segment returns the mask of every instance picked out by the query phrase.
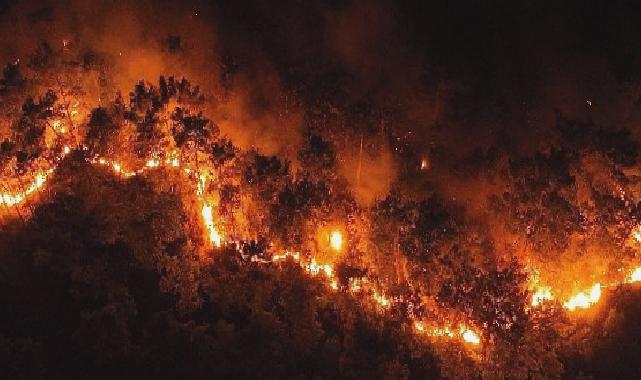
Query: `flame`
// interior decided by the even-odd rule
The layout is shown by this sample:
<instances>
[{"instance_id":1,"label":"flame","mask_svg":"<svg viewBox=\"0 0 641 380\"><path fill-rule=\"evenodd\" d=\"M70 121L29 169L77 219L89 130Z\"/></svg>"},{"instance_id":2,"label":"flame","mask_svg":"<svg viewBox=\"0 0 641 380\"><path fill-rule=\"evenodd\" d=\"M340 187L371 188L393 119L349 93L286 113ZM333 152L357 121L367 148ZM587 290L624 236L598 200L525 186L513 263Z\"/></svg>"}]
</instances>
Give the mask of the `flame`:
<instances>
[{"instance_id":1,"label":"flame","mask_svg":"<svg viewBox=\"0 0 641 380\"><path fill-rule=\"evenodd\" d=\"M601 283L596 283L590 288L589 292L585 291L579 293L570 298L563 306L568 310L573 311L578 308L585 309L590 307L598 302L601 296Z\"/></svg>"},{"instance_id":2,"label":"flame","mask_svg":"<svg viewBox=\"0 0 641 380\"><path fill-rule=\"evenodd\" d=\"M330 247L335 251L339 251L342 249L343 243L343 237L340 231L339 230L335 230L330 233Z\"/></svg>"},{"instance_id":3,"label":"flame","mask_svg":"<svg viewBox=\"0 0 641 380\"><path fill-rule=\"evenodd\" d=\"M641 266L639 266L632 271L626 281L626 283L630 283L641 282Z\"/></svg>"},{"instance_id":4,"label":"flame","mask_svg":"<svg viewBox=\"0 0 641 380\"><path fill-rule=\"evenodd\" d=\"M206 199L207 185L207 174L191 175L197 172L180 161L179 156L174 150L166 154L159 152L148 159L142 167L136 170L128 170L125 163L97 156L87 161L93 164L108 167L116 174L122 177L132 177L143 173L147 170L163 167L176 168L188 175L190 179L197 180L195 193L201 206L201 215L208 239L215 247L220 247L224 238L216 227L214 216L214 206ZM302 260L299 252L286 251L283 253L272 256L271 260L258 259L255 261L276 263L290 258L298 263L309 275L321 277L332 290L339 291L340 287L334 268L329 264L318 263L314 257ZM475 345L481 344L480 335L462 323L457 330L447 327L427 329L422 322L417 321L415 325L417 331L426 333L432 336L445 336ZM366 277L352 281L350 285L343 290L352 294L362 293L369 297L382 308L387 309L398 303L399 298L395 298L393 303L385 294L383 290L378 290L368 285L371 281ZM42 171L35 175L34 179L23 193L0 193L0 205L4 204L10 206L24 201L26 197L42 188L45 184L49 174L54 171L55 167L47 171ZM329 245L332 250L339 252L344 249L344 240L342 232L338 229L330 232L329 237ZM52 127L55 131L61 133L66 133L67 129L61 120L53 120ZM69 153L71 148L65 145L58 157L53 158L57 161ZM72 114L77 114L77 102L73 107Z\"/></svg>"},{"instance_id":5,"label":"flame","mask_svg":"<svg viewBox=\"0 0 641 380\"><path fill-rule=\"evenodd\" d=\"M54 131L58 133L63 134L67 132L67 129L62 120L56 119L51 122L51 126Z\"/></svg>"},{"instance_id":6,"label":"flame","mask_svg":"<svg viewBox=\"0 0 641 380\"><path fill-rule=\"evenodd\" d=\"M349 287L350 292L355 293L361 291L362 287L363 280L358 278L350 278L350 282Z\"/></svg>"},{"instance_id":7,"label":"flame","mask_svg":"<svg viewBox=\"0 0 641 380\"><path fill-rule=\"evenodd\" d=\"M475 332L470 329L466 326L465 325L461 325L460 327L460 331L462 339L466 342L475 345L479 345L481 341L479 335Z\"/></svg>"},{"instance_id":8,"label":"flame","mask_svg":"<svg viewBox=\"0 0 641 380\"><path fill-rule=\"evenodd\" d=\"M480 335L464 324L460 324L458 330L454 330L448 326L428 328L424 322L420 321L414 321L414 328L418 333L427 335L433 337L445 337L453 339L460 338L463 342L471 344L476 346L481 344L481 340Z\"/></svg>"},{"instance_id":9,"label":"flame","mask_svg":"<svg viewBox=\"0 0 641 380\"><path fill-rule=\"evenodd\" d=\"M160 166L160 161L156 159L150 159L145 163L145 167L150 168L156 168Z\"/></svg>"},{"instance_id":10,"label":"flame","mask_svg":"<svg viewBox=\"0 0 641 380\"><path fill-rule=\"evenodd\" d=\"M531 306L535 306L534 307L539 305L543 302L550 301L554 300L551 287L547 286L539 286L535 292L532 296L531 301Z\"/></svg>"},{"instance_id":11,"label":"flame","mask_svg":"<svg viewBox=\"0 0 641 380\"><path fill-rule=\"evenodd\" d=\"M213 208L209 205L205 204L202 207L201 213L206 227L208 232L209 240L212 243L217 247L220 247L222 242L222 238L214 224L213 212Z\"/></svg>"},{"instance_id":12,"label":"flame","mask_svg":"<svg viewBox=\"0 0 641 380\"><path fill-rule=\"evenodd\" d=\"M199 174L196 190L196 196L202 201L201 214L207 233L208 239L214 246L219 247L222 245L222 236L216 227L213 215L213 207L202 199L206 189L207 176L204 174ZM144 167L135 171L128 171L124 169L122 164L116 161L112 161L102 157L97 157L89 162L105 166L111 167L116 174L126 177L132 177L144 173L146 169L152 169L159 168L162 162L156 158L151 158L146 161ZM172 152L173 157L168 158L163 162L173 168L180 167L180 162L175 156L175 152ZM192 171L186 167L182 169L188 176Z\"/></svg>"},{"instance_id":13,"label":"flame","mask_svg":"<svg viewBox=\"0 0 641 380\"><path fill-rule=\"evenodd\" d=\"M309 273L316 275L322 271L329 278L333 278L333 268L328 264L318 264L314 258L313 257L306 268Z\"/></svg>"},{"instance_id":14,"label":"flame","mask_svg":"<svg viewBox=\"0 0 641 380\"><path fill-rule=\"evenodd\" d=\"M637 226L631 233L632 237L639 243L641 243L641 226Z\"/></svg>"},{"instance_id":15,"label":"flame","mask_svg":"<svg viewBox=\"0 0 641 380\"><path fill-rule=\"evenodd\" d=\"M207 177L203 174L200 174L198 178L197 190L196 193L198 196L202 196L203 195L205 190Z\"/></svg>"},{"instance_id":16,"label":"flame","mask_svg":"<svg viewBox=\"0 0 641 380\"><path fill-rule=\"evenodd\" d=\"M26 200L28 196L32 194L42 188L45 184L49 175L52 171L51 169L50 171L37 173L34 179L27 187L25 191L17 193L6 192L0 194L0 205L5 205L10 207L21 203Z\"/></svg>"},{"instance_id":17,"label":"flame","mask_svg":"<svg viewBox=\"0 0 641 380\"><path fill-rule=\"evenodd\" d=\"M387 308L391 306L391 302L390 301L385 295L381 294L379 294L375 289L372 293L372 297L375 302L379 305L384 308Z\"/></svg>"}]
</instances>

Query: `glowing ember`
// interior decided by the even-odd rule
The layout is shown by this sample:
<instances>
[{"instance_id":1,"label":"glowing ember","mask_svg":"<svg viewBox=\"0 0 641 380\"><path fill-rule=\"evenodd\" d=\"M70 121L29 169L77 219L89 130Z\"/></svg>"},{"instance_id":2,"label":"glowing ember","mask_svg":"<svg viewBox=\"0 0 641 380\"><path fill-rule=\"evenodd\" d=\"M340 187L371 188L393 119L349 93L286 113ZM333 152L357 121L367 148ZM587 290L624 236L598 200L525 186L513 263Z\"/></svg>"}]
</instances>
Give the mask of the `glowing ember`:
<instances>
[{"instance_id":1,"label":"glowing ember","mask_svg":"<svg viewBox=\"0 0 641 380\"><path fill-rule=\"evenodd\" d=\"M421 161L420 170L424 171L428 169L429 167L429 161L426 159L422 159Z\"/></svg>"},{"instance_id":2,"label":"glowing ember","mask_svg":"<svg viewBox=\"0 0 641 380\"><path fill-rule=\"evenodd\" d=\"M633 230L631 234L634 239L638 242L641 243L641 226L639 226Z\"/></svg>"},{"instance_id":3,"label":"glowing ember","mask_svg":"<svg viewBox=\"0 0 641 380\"><path fill-rule=\"evenodd\" d=\"M343 243L343 238L341 232L337 230L335 230L331 232L330 237L330 244L331 248L335 251L339 251L342 249Z\"/></svg>"},{"instance_id":4,"label":"glowing ember","mask_svg":"<svg viewBox=\"0 0 641 380\"><path fill-rule=\"evenodd\" d=\"M598 283L593 285L589 292L581 292L575 295L562 305L568 310L572 311L578 308L585 309L590 307L598 302L601 296L601 284Z\"/></svg>"}]
</instances>

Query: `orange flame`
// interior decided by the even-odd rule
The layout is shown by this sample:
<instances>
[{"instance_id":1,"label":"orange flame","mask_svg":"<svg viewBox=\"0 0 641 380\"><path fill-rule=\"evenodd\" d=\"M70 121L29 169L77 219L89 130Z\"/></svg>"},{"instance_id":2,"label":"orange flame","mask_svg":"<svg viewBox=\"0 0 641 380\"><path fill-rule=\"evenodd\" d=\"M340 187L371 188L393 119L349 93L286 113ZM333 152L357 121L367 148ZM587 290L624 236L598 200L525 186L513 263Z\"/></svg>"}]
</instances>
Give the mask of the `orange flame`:
<instances>
[{"instance_id":1,"label":"orange flame","mask_svg":"<svg viewBox=\"0 0 641 380\"><path fill-rule=\"evenodd\" d=\"M584 291L577 294L570 298L563 306L568 310L573 311L578 308L585 309L590 307L598 302L601 296L601 283L596 283L591 287L589 291Z\"/></svg>"},{"instance_id":2,"label":"orange flame","mask_svg":"<svg viewBox=\"0 0 641 380\"><path fill-rule=\"evenodd\" d=\"M554 300L551 287L547 286L540 286L532 296L531 301L531 305L535 307L546 301L550 301Z\"/></svg>"},{"instance_id":3,"label":"orange flame","mask_svg":"<svg viewBox=\"0 0 641 380\"><path fill-rule=\"evenodd\" d=\"M343 244L343 237L340 231L339 230L335 230L331 232L330 237L330 247L335 251L341 251Z\"/></svg>"}]
</instances>

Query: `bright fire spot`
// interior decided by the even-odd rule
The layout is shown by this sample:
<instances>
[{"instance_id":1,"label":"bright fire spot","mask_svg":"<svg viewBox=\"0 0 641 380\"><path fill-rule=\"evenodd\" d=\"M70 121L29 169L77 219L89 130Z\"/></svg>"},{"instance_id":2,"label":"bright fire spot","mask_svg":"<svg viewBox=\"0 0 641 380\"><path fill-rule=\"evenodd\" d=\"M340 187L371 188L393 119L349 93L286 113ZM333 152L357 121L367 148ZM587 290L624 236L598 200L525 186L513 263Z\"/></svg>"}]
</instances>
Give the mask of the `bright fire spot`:
<instances>
[{"instance_id":1,"label":"bright fire spot","mask_svg":"<svg viewBox=\"0 0 641 380\"><path fill-rule=\"evenodd\" d=\"M464 341L475 345L479 345L480 343L480 339L479 335L474 332L463 325L461 325L460 328L461 335Z\"/></svg>"},{"instance_id":2,"label":"bright fire spot","mask_svg":"<svg viewBox=\"0 0 641 380\"><path fill-rule=\"evenodd\" d=\"M160 166L160 161L156 159L149 159L145 164L146 167L151 168L155 168Z\"/></svg>"},{"instance_id":3,"label":"bright fire spot","mask_svg":"<svg viewBox=\"0 0 641 380\"><path fill-rule=\"evenodd\" d=\"M391 303L389 299L384 295L383 294L379 294L375 289L372 294L372 297L381 307L386 308L390 307Z\"/></svg>"},{"instance_id":4,"label":"bright fire spot","mask_svg":"<svg viewBox=\"0 0 641 380\"><path fill-rule=\"evenodd\" d=\"M332 278L333 276L333 268L328 264L318 264L314 258L312 258L307 267L307 271L311 273L312 275L316 275L320 273L321 271L325 273L325 274L328 278Z\"/></svg>"},{"instance_id":5,"label":"bright fire spot","mask_svg":"<svg viewBox=\"0 0 641 380\"><path fill-rule=\"evenodd\" d=\"M641 226L637 226L632 232L632 236L637 242L641 243Z\"/></svg>"},{"instance_id":6,"label":"bright fire spot","mask_svg":"<svg viewBox=\"0 0 641 380\"><path fill-rule=\"evenodd\" d=\"M448 337L453 338L454 334L449 327L445 327L432 329L429 333L430 336L441 337Z\"/></svg>"},{"instance_id":7,"label":"bright fire spot","mask_svg":"<svg viewBox=\"0 0 641 380\"><path fill-rule=\"evenodd\" d=\"M206 227L209 234L209 240L217 247L221 246L222 239L214 224L213 211L212 206L208 205L203 205L201 213Z\"/></svg>"},{"instance_id":8,"label":"bright fire spot","mask_svg":"<svg viewBox=\"0 0 641 380\"><path fill-rule=\"evenodd\" d=\"M355 293L359 292L362 288L362 280L357 278L350 278L350 283L349 288L350 292Z\"/></svg>"},{"instance_id":9,"label":"bright fire spot","mask_svg":"<svg viewBox=\"0 0 641 380\"><path fill-rule=\"evenodd\" d=\"M342 249L343 243L343 238L341 232L337 230L335 230L331 232L330 237L330 245L332 249L336 251L340 251Z\"/></svg>"},{"instance_id":10,"label":"bright fire spot","mask_svg":"<svg viewBox=\"0 0 641 380\"><path fill-rule=\"evenodd\" d=\"M531 303L532 306L537 306L543 302L553 300L554 298L552 294L552 290L551 287L547 286L540 286L532 296Z\"/></svg>"},{"instance_id":11,"label":"bright fire spot","mask_svg":"<svg viewBox=\"0 0 641 380\"><path fill-rule=\"evenodd\" d=\"M426 159L422 159L421 162L420 169L423 171L427 170L429 167L429 161Z\"/></svg>"},{"instance_id":12,"label":"bright fire spot","mask_svg":"<svg viewBox=\"0 0 641 380\"><path fill-rule=\"evenodd\" d=\"M478 345L482 342L480 336L475 332L464 324L460 324L458 331L452 330L449 326L429 328L422 321L415 321L414 325L415 330L419 333L428 335L434 337L459 338L465 342L474 345Z\"/></svg>"},{"instance_id":13,"label":"bright fire spot","mask_svg":"<svg viewBox=\"0 0 641 380\"><path fill-rule=\"evenodd\" d=\"M593 285L589 292L581 292L575 295L563 304L565 308L572 311L578 308L586 309L598 302L601 296L601 285L602 284L598 283Z\"/></svg>"},{"instance_id":14,"label":"bright fire spot","mask_svg":"<svg viewBox=\"0 0 641 380\"><path fill-rule=\"evenodd\" d=\"M65 125L63 124L61 120L56 119L51 122L51 126L52 128L55 132L63 134L67 132Z\"/></svg>"},{"instance_id":15,"label":"bright fire spot","mask_svg":"<svg viewBox=\"0 0 641 380\"><path fill-rule=\"evenodd\" d=\"M629 283L641 282L641 267L638 267L632 271L629 276L626 282Z\"/></svg>"}]
</instances>

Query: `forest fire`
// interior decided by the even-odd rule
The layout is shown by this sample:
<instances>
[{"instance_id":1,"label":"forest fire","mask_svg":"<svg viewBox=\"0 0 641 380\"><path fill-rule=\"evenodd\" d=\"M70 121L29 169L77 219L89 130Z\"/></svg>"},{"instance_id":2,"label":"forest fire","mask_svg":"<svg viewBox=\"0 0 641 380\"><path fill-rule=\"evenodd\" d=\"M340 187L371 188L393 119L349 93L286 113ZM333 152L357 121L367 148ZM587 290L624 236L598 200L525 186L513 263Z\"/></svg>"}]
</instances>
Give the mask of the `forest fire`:
<instances>
[{"instance_id":1,"label":"forest fire","mask_svg":"<svg viewBox=\"0 0 641 380\"><path fill-rule=\"evenodd\" d=\"M126 169L125 164L97 156L88 162L101 166L109 167L116 175L127 178L143 174L147 170L162 168L178 168L188 176L195 172L192 168L182 165L175 151L171 150L167 152L162 152L147 160L142 168L135 170ZM196 177L196 196L202 204L200 212L206 233L207 241L219 249L223 243L222 237L216 225L214 215L214 207L204 200L206 189L207 177L202 174ZM321 275L327 279L329 287L335 291L340 289L334 270L330 264L319 264L313 257L305 263L301 261L300 253L287 252L282 255L274 255L271 261L275 263L290 257L301 264L304 270L314 277ZM436 337L447 337L461 340L474 345L480 344L481 340L478 334L463 324L457 329L452 329L448 327L427 329L422 322L417 321L414 326L417 332ZM54 172L55 167L44 173L37 174L32 182L21 192L5 192L0 199L5 206L15 206L23 202L32 194L43 188L49 175ZM580 292L571 297L563 303L563 307L569 311L589 308L599 302L601 295L601 284L595 284L588 290ZM552 288L548 286L538 286L532 296L530 304L534 308L545 302L555 301ZM336 252L341 252L344 247L344 239L341 231L336 229L329 232L329 247ZM387 309L392 306L391 300L374 288L370 293L371 298L380 308ZM632 271L625 282L630 283L641 281L641 267ZM352 282L348 289L351 294L363 293L362 280ZM60 162L70 151L69 146L65 145L60 156L55 158L53 162ZM64 123L59 122L54 124L54 129L62 134L67 130ZM637 228L630 234L639 241ZM159 156L166 157L162 161ZM366 284L371 281L364 279Z\"/></svg>"},{"instance_id":2,"label":"forest fire","mask_svg":"<svg viewBox=\"0 0 641 380\"><path fill-rule=\"evenodd\" d=\"M637 19L616 18L620 29L597 17L578 20L572 5L540 25L521 15L545 13L537 2L489 11L477 7L437 6L428 2L335 2L274 4L207 2L167 3L161 12L145 3L41 2L26 0L0 5L0 29L14 38L1 41L0 100L0 284L0 360L8 360L6 378L132 378L121 371L154 378L391 379L539 380L637 378L641 337L635 317L641 311L641 146L636 88L641 77L634 43L608 44L622 34L639 36ZM612 31L598 38L584 31L596 26ZM620 10L607 15L635 14Z\"/></svg>"},{"instance_id":3,"label":"forest fire","mask_svg":"<svg viewBox=\"0 0 641 380\"><path fill-rule=\"evenodd\" d=\"M128 178L143 174L147 170L163 168L177 168L190 178L196 171L188 166L183 166L174 149L166 152L160 152L145 161L144 166L136 170L127 169L123 163L98 156L87 161L93 164L110 168L115 174L124 178ZM201 174L196 177L196 197L201 204L201 217L206 233L206 240L219 249L223 244L223 239L216 225L214 214L214 206L205 201L207 182L207 176ZM340 286L333 267L328 264L319 264L313 256L307 261L302 261L300 253L287 251L281 255L273 255L271 262L276 263L289 258L301 263L302 268L313 277L321 276L327 280L328 287L335 291L340 291ZM462 323L457 330L449 327L427 328L424 322L416 321L413 326L417 332L435 337L446 337L459 340L474 345L479 345L481 341L480 335ZM36 175L33 180L23 191L2 193L0 200L3 205L10 207L16 206L23 202L31 195L42 189L49 175L55 171L55 166L45 172ZM587 309L599 302L603 286L597 283L588 290L579 292L562 303L563 308L569 311L580 309ZM366 277L357 281L351 281L347 291L354 295L366 292L381 309L390 309L394 304L389 298L375 288L366 287L362 285L372 283ZM531 298L530 305L535 308L546 302L555 302L555 296L551 286L537 286ZM341 230L335 229L328 232L329 246L335 252L343 251L345 242ZM632 283L641 281L641 267L633 270L623 283ZM53 125L53 129L62 134L67 131L64 122L57 121ZM59 162L72 150L65 144L61 153L52 162ZM635 240L640 241L638 227L630 234Z\"/></svg>"}]
</instances>

